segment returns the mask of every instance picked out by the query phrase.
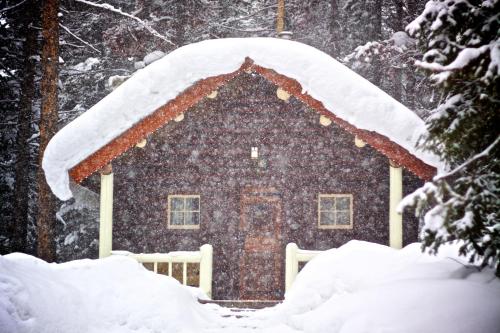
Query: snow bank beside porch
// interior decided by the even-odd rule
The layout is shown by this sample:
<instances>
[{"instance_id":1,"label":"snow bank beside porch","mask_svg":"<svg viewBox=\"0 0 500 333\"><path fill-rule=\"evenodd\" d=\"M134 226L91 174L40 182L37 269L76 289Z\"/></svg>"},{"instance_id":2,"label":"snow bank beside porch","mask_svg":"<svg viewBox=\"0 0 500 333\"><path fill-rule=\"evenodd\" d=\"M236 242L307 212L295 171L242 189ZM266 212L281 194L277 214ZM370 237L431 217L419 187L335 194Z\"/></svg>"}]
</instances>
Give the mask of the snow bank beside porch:
<instances>
[{"instance_id":1,"label":"snow bank beside porch","mask_svg":"<svg viewBox=\"0 0 500 333\"><path fill-rule=\"evenodd\" d=\"M357 333L415 333L428 332L451 333L469 332L495 333L500 331L500 280L495 277L492 270L479 271L475 268L460 263L461 258L449 258L447 253L457 253L456 249L445 247L437 257L421 253L420 244L412 244L401 250L396 250L378 244L356 241L352 241L339 248L327 251L319 255L306 265L299 274L291 289L286 295L284 303L276 308L276 316L293 328L302 332Z\"/></svg>"},{"instance_id":2,"label":"snow bank beside porch","mask_svg":"<svg viewBox=\"0 0 500 333\"><path fill-rule=\"evenodd\" d=\"M92 333L163 332L199 332L211 319L212 314L197 302L194 289L192 293L174 279L149 272L131 258L113 257L100 260L82 260L61 264L49 264L31 256L15 253L0 258L0 333Z\"/></svg>"},{"instance_id":3,"label":"snow bank beside porch","mask_svg":"<svg viewBox=\"0 0 500 333\"><path fill-rule=\"evenodd\" d=\"M196 300L197 289L185 287L169 277L155 274L146 270L132 259L120 256L97 260L80 260L62 264L50 264L30 256L19 254L0 256L0 333L144 333L162 332L191 333L243 332L366 333L496 333L500 331L500 279L496 278L491 270L478 271L462 264L455 258L447 258L447 252L456 254L456 248L444 249L438 258L420 253L420 244L413 244L401 250L366 242L352 241L342 247L320 254L304 267L281 305L251 313L239 313L240 317L228 316L230 311L211 304L200 305Z\"/></svg>"},{"instance_id":4,"label":"snow bank beside porch","mask_svg":"<svg viewBox=\"0 0 500 333\"><path fill-rule=\"evenodd\" d=\"M244 62L246 57L250 57L256 64L296 80L301 84L304 91L322 103L331 112L358 128L376 132L387 137L430 165L438 166L438 162L433 156L416 150L415 145L420 135L426 132L425 124L418 116L377 87L321 51L310 46L298 42L272 38L236 38L228 39L207 40L179 48L137 72L115 90L86 112L58 132L50 142L44 154L42 165L48 182L54 194L64 201L71 198L68 171L92 154L162 106L170 101L199 80L236 71Z\"/></svg>"}]
</instances>

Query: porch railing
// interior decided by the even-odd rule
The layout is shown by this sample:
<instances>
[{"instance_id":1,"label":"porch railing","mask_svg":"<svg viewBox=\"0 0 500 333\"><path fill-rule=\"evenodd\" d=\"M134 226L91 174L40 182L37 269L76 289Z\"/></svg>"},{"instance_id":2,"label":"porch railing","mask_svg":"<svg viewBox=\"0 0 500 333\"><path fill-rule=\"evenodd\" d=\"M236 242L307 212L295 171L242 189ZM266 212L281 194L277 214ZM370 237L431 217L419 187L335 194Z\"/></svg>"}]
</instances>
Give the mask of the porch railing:
<instances>
[{"instance_id":1,"label":"porch railing","mask_svg":"<svg viewBox=\"0 0 500 333\"><path fill-rule=\"evenodd\" d=\"M289 290L299 271L299 262L307 262L323 251L319 251L307 250L299 249L296 243L288 243L286 247L285 280L285 292Z\"/></svg>"},{"instance_id":2,"label":"porch railing","mask_svg":"<svg viewBox=\"0 0 500 333\"><path fill-rule=\"evenodd\" d=\"M154 273L158 273L158 265L162 263L168 264L168 276L172 277L173 273L173 263L182 263L182 283L187 286L187 264L192 263L199 264L199 286L211 299L212 289L212 274L213 252L213 246L206 244L200 247L199 251L174 251L167 253L140 253L138 254L126 251L112 251L111 255L120 255L133 258L139 262L145 264L152 264Z\"/></svg>"}]
</instances>

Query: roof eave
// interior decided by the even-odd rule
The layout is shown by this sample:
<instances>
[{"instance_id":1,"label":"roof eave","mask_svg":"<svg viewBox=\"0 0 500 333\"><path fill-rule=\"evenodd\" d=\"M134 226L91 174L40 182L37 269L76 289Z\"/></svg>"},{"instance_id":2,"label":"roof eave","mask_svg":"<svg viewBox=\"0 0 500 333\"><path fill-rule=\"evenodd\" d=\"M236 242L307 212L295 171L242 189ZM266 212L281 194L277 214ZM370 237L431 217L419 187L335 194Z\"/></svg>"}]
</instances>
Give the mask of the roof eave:
<instances>
[{"instance_id":1,"label":"roof eave","mask_svg":"<svg viewBox=\"0 0 500 333\"><path fill-rule=\"evenodd\" d=\"M325 116L350 133L358 137L389 158L394 163L407 169L422 179L429 180L436 174L436 168L427 164L393 141L378 133L357 128L334 114L334 110L329 111L322 103L306 93L302 93L302 87L299 82L275 71L255 64L249 57L245 61L239 69L231 73L215 76L200 80L175 98L159 108L150 115L143 119L116 138L73 167L70 171L71 178L78 183L106 165L132 147L141 140L201 101L204 97L225 84L235 77L244 72L255 72L285 90L319 113Z\"/></svg>"}]
</instances>

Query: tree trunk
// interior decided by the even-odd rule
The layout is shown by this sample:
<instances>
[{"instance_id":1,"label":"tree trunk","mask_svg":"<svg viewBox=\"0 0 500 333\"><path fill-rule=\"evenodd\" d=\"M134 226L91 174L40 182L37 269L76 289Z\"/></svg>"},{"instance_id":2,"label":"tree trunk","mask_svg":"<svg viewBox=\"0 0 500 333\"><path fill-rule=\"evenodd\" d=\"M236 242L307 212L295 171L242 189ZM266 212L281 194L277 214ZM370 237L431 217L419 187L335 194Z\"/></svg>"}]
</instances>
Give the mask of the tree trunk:
<instances>
[{"instance_id":1,"label":"tree trunk","mask_svg":"<svg viewBox=\"0 0 500 333\"><path fill-rule=\"evenodd\" d=\"M278 0L277 14L276 27L276 33L278 34L284 31L285 13L285 4L284 0Z\"/></svg>"},{"instance_id":2,"label":"tree trunk","mask_svg":"<svg viewBox=\"0 0 500 333\"><path fill-rule=\"evenodd\" d=\"M29 173L30 155L28 141L31 134L32 106L34 95L35 61L34 56L37 51L37 31L32 27L36 21L36 16L39 14L36 2L31 0L25 3L22 27L22 34L25 38L24 49L24 71L21 86L21 92L18 121L17 145L17 159L15 168L15 199L12 252L25 252L26 248L28 219L29 181Z\"/></svg>"},{"instance_id":3,"label":"tree trunk","mask_svg":"<svg viewBox=\"0 0 500 333\"><path fill-rule=\"evenodd\" d=\"M394 73L393 90L393 97L397 100L401 102L406 105L406 101L403 100L402 91L403 91L402 70L398 68L394 68L395 74ZM403 0L395 0L394 4L396 12L396 16L393 20L394 27L394 31L404 31L404 4Z\"/></svg>"},{"instance_id":4,"label":"tree trunk","mask_svg":"<svg viewBox=\"0 0 500 333\"><path fill-rule=\"evenodd\" d=\"M338 0L330 0L331 8L330 32L332 43L331 50L333 57L340 57L340 45L339 45L341 37L341 26L339 21L340 19L338 4Z\"/></svg>"},{"instance_id":5,"label":"tree trunk","mask_svg":"<svg viewBox=\"0 0 500 333\"><path fill-rule=\"evenodd\" d=\"M372 17L372 28L370 32L370 40L373 41L381 40L382 38L382 11L383 1L381 0L373 0L372 5L370 9Z\"/></svg>"},{"instance_id":6,"label":"tree trunk","mask_svg":"<svg viewBox=\"0 0 500 333\"><path fill-rule=\"evenodd\" d=\"M54 238L56 202L46 181L42 167L43 154L48 143L57 130L58 110L58 96L57 92L58 74L59 29L58 24L58 15L59 0L44 0L42 3L42 33L43 37L42 60L42 74L41 89L42 97L40 121L40 134L38 184L38 205L37 228L38 237L37 252L39 257L49 262L54 261L56 255Z\"/></svg>"},{"instance_id":7,"label":"tree trunk","mask_svg":"<svg viewBox=\"0 0 500 333\"><path fill-rule=\"evenodd\" d=\"M404 20L405 16L405 12L404 8L405 4L404 5L404 0L394 0L394 4L396 12L396 17L394 17L394 21L393 23L394 27L394 31L404 31L405 25Z\"/></svg>"},{"instance_id":8,"label":"tree trunk","mask_svg":"<svg viewBox=\"0 0 500 333\"><path fill-rule=\"evenodd\" d=\"M175 10L176 24L174 25L175 29L174 42L179 48L185 44L185 37L187 21L188 20L187 13L187 5L183 2L179 2L175 4Z\"/></svg>"},{"instance_id":9,"label":"tree trunk","mask_svg":"<svg viewBox=\"0 0 500 333\"><path fill-rule=\"evenodd\" d=\"M372 24L371 25L371 30L369 33L370 41L380 41L382 38L382 4L383 6L382 0L373 0L370 7ZM381 88L382 75L381 70L380 60L374 59L372 66L373 74L373 83Z\"/></svg>"},{"instance_id":10,"label":"tree trunk","mask_svg":"<svg viewBox=\"0 0 500 333\"><path fill-rule=\"evenodd\" d=\"M408 20L404 23L407 24L409 23L420 14L422 9L423 9L423 6L418 4L419 0L407 0L406 3Z\"/></svg>"}]
</instances>

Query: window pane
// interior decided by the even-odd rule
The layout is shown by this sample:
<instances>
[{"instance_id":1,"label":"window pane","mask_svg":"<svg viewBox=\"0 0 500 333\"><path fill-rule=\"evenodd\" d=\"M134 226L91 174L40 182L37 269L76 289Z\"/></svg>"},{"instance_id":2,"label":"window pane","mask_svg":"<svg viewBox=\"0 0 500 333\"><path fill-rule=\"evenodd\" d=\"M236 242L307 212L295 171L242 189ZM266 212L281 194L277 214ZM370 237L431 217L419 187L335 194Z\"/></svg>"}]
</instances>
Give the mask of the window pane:
<instances>
[{"instance_id":1,"label":"window pane","mask_svg":"<svg viewBox=\"0 0 500 333\"><path fill-rule=\"evenodd\" d=\"M346 197L348 196L344 197L337 197L336 208L336 210L350 210L350 197Z\"/></svg>"},{"instance_id":2,"label":"window pane","mask_svg":"<svg viewBox=\"0 0 500 333\"><path fill-rule=\"evenodd\" d=\"M323 225L334 225L335 223L335 213L331 212L321 212L320 215L320 224Z\"/></svg>"},{"instance_id":3,"label":"window pane","mask_svg":"<svg viewBox=\"0 0 500 333\"><path fill-rule=\"evenodd\" d=\"M171 207L170 207L172 211L180 211L184 210L184 198L180 197L174 197L172 198L171 199Z\"/></svg>"},{"instance_id":4,"label":"window pane","mask_svg":"<svg viewBox=\"0 0 500 333\"><path fill-rule=\"evenodd\" d=\"M337 211L336 215L337 219L337 225L350 225L350 212L348 211Z\"/></svg>"},{"instance_id":5,"label":"window pane","mask_svg":"<svg viewBox=\"0 0 500 333\"><path fill-rule=\"evenodd\" d=\"M185 213L179 212L171 212L170 215L170 224L173 225L183 225L183 214Z\"/></svg>"},{"instance_id":6,"label":"window pane","mask_svg":"<svg viewBox=\"0 0 500 333\"><path fill-rule=\"evenodd\" d=\"M333 211L334 209L335 198L331 197L324 197L320 198L320 210L325 211L329 211L327 210Z\"/></svg>"},{"instance_id":7,"label":"window pane","mask_svg":"<svg viewBox=\"0 0 500 333\"><path fill-rule=\"evenodd\" d=\"M199 211L199 198L197 197L190 197L186 198L186 203L185 201L186 206L185 210L190 211Z\"/></svg>"},{"instance_id":8,"label":"window pane","mask_svg":"<svg viewBox=\"0 0 500 333\"><path fill-rule=\"evenodd\" d=\"M185 215L185 225L199 225L199 213L197 212L186 212Z\"/></svg>"}]
</instances>

